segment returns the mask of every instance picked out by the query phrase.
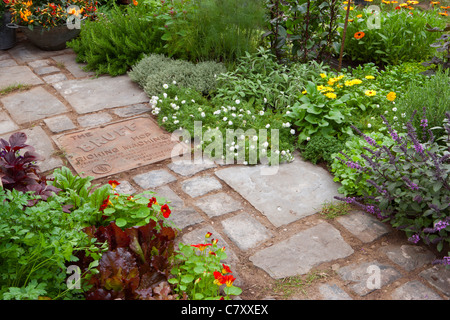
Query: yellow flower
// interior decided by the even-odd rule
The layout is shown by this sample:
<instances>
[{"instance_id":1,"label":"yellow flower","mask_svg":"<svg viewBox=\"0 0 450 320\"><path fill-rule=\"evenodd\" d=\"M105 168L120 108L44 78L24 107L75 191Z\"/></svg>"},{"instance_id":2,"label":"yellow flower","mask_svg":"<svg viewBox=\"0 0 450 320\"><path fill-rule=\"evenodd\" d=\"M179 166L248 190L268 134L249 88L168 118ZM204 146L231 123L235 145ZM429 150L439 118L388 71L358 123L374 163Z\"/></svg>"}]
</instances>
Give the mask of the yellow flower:
<instances>
[{"instance_id":1,"label":"yellow flower","mask_svg":"<svg viewBox=\"0 0 450 320\"><path fill-rule=\"evenodd\" d=\"M344 85L345 83L345 86L352 86L355 84L350 80L346 80L348 81L345 81Z\"/></svg>"},{"instance_id":2,"label":"yellow flower","mask_svg":"<svg viewBox=\"0 0 450 320\"><path fill-rule=\"evenodd\" d=\"M326 74L322 73L320 75L321 78L326 78L327 77Z\"/></svg>"},{"instance_id":3,"label":"yellow flower","mask_svg":"<svg viewBox=\"0 0 450 320\"><path fill-rule=\"evenodd\" d=\"M368 97L374 96L376 95L376 91L372 90L366 90L365 93L365 95L370 96Z\"/></svg>"},{"instance_id":4,"label":"yellow flower","mask_svg":"<svg viewBox=\"0 0 450 320\"><path fill-rule=\"evenodd\" d=\"M321 85L319 85L318 87L317 85L317 90L320 91L324 90L325 86Z\"/></svg>"},{"instance_id":5,"label":"yellow flower","mask_svg":"<svg viewBox=\"0 0 450 320\"><path fill-rule=\"evenodd\" d=\"M362 80L358 79L357 79L350 80L354 83L352 84L361 84L362 82Z\"/></svg>"},{"instance_id":6,"label":"yellow flower","mask_svg":"<svg viewBox=\"0 0 450 320\"><path fill-rule=\"evenodd\" d=\"M389 92L386 97L389 101L394 101L396 98L396 93L394 92Z\"/></svg>"},{"instance_id":7,"label":"yellow flower","mask_svg":"<svg viewBox=\"0 0 450 320\"><path fill-rule=\"evenodd\" d=\"M382 3L386 4L390 4L390 1L388 1L382 0Z\"/></svg>"},{"instance_id":8,"label":"yellow flower","mask_svg":"<svg viewBox=\"0 0 450 320\"><path fill-rule=\"evenodd\" d=\"M350 11L354 10L354 7L350 7ZM344 7L344 10L347 10L347 7Z\"/></svg>"},{"instance_id":9,"label":"yellow flower","mask_svg":"<svg viewBox=\"0 0 450 320\"><path fill-rule=\"evenodd\" d=\"M303 89L302 94L306 94L307 92L308 91L304 90Z\"/></svg>"},{"instance_id":10,"label":"yellow flower","mask_svg":"<svg viewBox=\"0 0 450 320\"><path fill-rule=\"evenodd\" d=\"M375 77L371 75L367 75L369 76L365 76L365 78L371 80L371 79L375 79Z\"/></svg>"},{"instance_id":11,"label":"yellow flower","mask_svg":"<svg viewBox=\"0 0 450 320\"><path fill-rule=\"evenodd\" d=\"M334 93L330 92L326 93L325 92L325 96L330 99L334 99L338 96Z\"/></svg>"},{"instance_id":12,"label":"yellow flower","mask_svg":"<svg viewBox=\"0 0 450 320\"><path fill-rule=\"evenodd\" d=\"M362 18L362 14L360 14L356 16L358 18Z\"/></svg>"}]
</instances>

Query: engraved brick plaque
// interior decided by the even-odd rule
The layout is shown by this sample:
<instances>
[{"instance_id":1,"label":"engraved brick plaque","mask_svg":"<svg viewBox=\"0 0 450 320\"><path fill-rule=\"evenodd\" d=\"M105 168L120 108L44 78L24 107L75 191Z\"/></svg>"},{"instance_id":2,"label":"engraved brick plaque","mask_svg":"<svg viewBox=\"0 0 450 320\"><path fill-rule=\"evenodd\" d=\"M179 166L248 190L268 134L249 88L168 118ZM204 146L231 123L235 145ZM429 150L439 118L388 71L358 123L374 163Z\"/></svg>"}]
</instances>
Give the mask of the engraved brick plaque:
<instances>
[{"instance_id":1,"label":"engraved brick plaque","mask_svg":"<svg viewBox=\"0 0 450 320\"><path fill-rule=\"evenodd\" d=\"M78 131L53 137L59 148L64 152L69 162L80 176L91 176L99 178L114 174L167 159L190 151L187 145L178 141L172 141L171 134L164 131L151 119L147 117L138 117L102 126Z\"/></svg>"}]
</instances>

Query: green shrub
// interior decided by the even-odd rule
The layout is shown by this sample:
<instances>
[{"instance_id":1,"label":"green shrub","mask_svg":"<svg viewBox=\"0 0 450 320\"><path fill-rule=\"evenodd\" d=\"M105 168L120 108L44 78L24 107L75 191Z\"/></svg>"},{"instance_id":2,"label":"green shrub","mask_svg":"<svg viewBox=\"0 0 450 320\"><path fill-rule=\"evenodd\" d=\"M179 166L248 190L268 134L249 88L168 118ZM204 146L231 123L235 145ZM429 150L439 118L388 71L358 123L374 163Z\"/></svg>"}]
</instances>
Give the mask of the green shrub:
<instances>
[{"instance_id":1,"label":"green shrub","mask_svg":"<svg viewBox=\"0 0 450 320\"><path fill-rule=\"evenodd\" d=\"M418 133L419 137L423 136L423 126L425 125L422 121L423 117L423 108L426 108L427 129L440 126L445 117L445 112L450 110L450 71L446 70L445 72L439 71L437 72L422 83L411 85L403 96L399 99L396 105L400 113L405 113L408 120L416 109L418 116L414 117L413 125ZM434 130L432 131L436 138L445 134L444 129Z\"/></svg>"},{"instance_id":2,"label":"green shrub","mask_svg":"<svg viewBox=\"0 0 450 320\"><path fill-rule=\"evenodd\" d=\"M179 87L192 88L200 92L205 95L209 95L216 87L216 77L221 73L227 71L223 64L214 62L203 62L196 64L182 60L175 60L162 55L150 54L137 63L128 74L132 80L137 82L149 96L155 96L161 94L164 89L162 85L176 83Z\"/></svg>"},{"instance_id":3,"label":"green shrub","mask_svg":"<svg viewBox=\"0 0 450 320\"><path fill-rule=\"evenodd\" d=\"M412 11L405 9L389 11L385 10L386 6L382 4L380 12L375 16L367 8L361 11L357 10L352 11L350 18L354 20L348 23L347 33L344 51L348 58L356 61L371 62L384 65L389 64L398 64L405 61L422 61L434 52L430 46L439 36L438 34L426 32L426 27L427 23L437 27L441 27L445 26L445 21L439 17L436 12L423 11L417 10ZM380 28L372 27L376 17L380 18ZM364 36L360 39L356 39L354 35L358 32L363 32ZM363 15L359 19L357 15Z\"/></svg>"},{"instance_id":4,"label":"green shrub","mask_svg":"<svg viewBox=\"0 0 450 320\"><path fill-rule=\"evenodd\" d=\"M302 157L306 160L310 161L311 163L316 164L323 161L330 165L331 165L333 159L332 155L340 151L344 148L344 142L339 140L334 137L325 137L317 135L312 137L306 145L301 152Z\"/></svg>"},{"instance_id":5,"label":"green shrub","mask_svg":"<svg viewBox=\"0 0 450 320\"><path fill-rule=\"evenodd\" d=\"M181 8L178 2L172 3L168 1L162 5L170 13L169 17L177 17L176 20L166 19L172 24L167 24L164 37L166 44L167 53L171 56L194 62L207 61L214 61L232 64L246 52L254 52L258 46L264 19L264 9L261 0L249 0L245 1L233 0L208 0L196 1L181 2ZM185 13L179 17L181 9Z\"/></svg>"},{"instance_id":6,"label":"green shrub","mask_svg":"<svg viewBox=\"0 0 450 320\"><path fill-rule=\"evenodd\" d=\"M142 17L146 9L146 5L140 5L136 7L127 7L125 10L115 7L109 11L107 15L101 15L97 21L87 21L82 25L80 36L68 43L68 47L71 47L77 55L77 62L87 62L86 69L94 71L98 74L102 74L106 73L115 76L125 73L146 54L151 53L159 53L164 52L163 45L161 38L163 32L156 23L156 20L146 19Z\"/></svg>"}]
</instances>

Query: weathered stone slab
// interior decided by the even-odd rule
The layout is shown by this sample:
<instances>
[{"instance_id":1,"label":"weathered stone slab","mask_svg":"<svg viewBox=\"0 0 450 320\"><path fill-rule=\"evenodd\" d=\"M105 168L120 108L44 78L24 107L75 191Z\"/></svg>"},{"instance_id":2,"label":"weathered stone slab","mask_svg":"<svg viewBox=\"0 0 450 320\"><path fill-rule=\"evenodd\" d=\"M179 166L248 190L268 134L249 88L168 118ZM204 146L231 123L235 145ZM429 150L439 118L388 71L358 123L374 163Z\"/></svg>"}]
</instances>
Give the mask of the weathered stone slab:
<instances>
[{"instance_id":1,"label":"weathered stone slab","mask_svg":"<svg viewBox=\"0 0 450 320\"><path fill-rule=\"evenodd\" d=\"M438 294L420 282L418 281L410 281L401 286L393 291L391 295L393 299L398 300L443 300Z\"/></svg>"},{"instance_id":2,"label":"weathered stone slab","mask_svg":"<svg viewBox=\"0 0 450 320\"><path fill-rule=\"evenodd\" d=\"M401 277L401 273L391 266L382 264L376 261L354 264L341 268L337 271L338 275L344 280L350 282L349 288L354 292L360 296L364 296L389 284Z\"/></svg>"},{"instance_id":3,"label":"weathered stone slab","mask_svg":"<svg viewBox=\"0 0 450 320\"><path fill-rule=\"evenodd\" d=\"M448 269L443 265L436 265L431 268L422 271L419 275L425 279L434 287L444 294L448 297L450 297L450 269Z\"/></svg>"},{"instance_id":4,"label":"weathered stone slab","mask_svg":"<svg viewBox=\"0 0 450 320\"><path fill-rule=\"evenodd\" d=\"M39 59L41 60L37 60L29 62L28 61L28 65L32 68L35 69L43 67L46 67L50 65L50 60L48 59Z\"/></svg>"},{"instance_id":5,"label":"weathered stone slab","mask_svg":"<svg viewBox=\"0 0 450 320\"><path fill-rule=\"evenodd\" d=\"M424 248L419 246L409 245L391 245L384 247L380 248L380 251L384 253L390 260L398 265L407 271L411 271L423 267L424 265L431 264L434 259L435 259L435 255L430 251Z\"/></svg>"},{"instance_id":6,"label":"weathered stone slab","mask_svg":"<svg viewBox=\"0 0 450 320\"><path fill-rule=\"evenodd\" d=\"M202 160L202 163L196 163L192 160L193 161L182 161L170 163L168 166L171 170L180 175L185 176L192 176L199 172L212 168L215 168L216 166L214 162L210 160L204 159L206 160Z\"/></svg>"},{"instance_id":7,"label":"weathered stone slab","mask_svg":"<svg viewBox=\"0 0 450 320\"><path fill-rule=\"evenodd\" d=\"M46 83L51 84L58 82L67 80L67 77L62 73L56 73L58 74L46 75L48 76L43 76L43 79Z\"/></svg>"},{"instance_id":8,"label":"weathered stone slab","mask_svg":"<svg viewBox=\"0 0 450 320\"><path fill-rule=\"evenodd\" d=\"M19 129L18 125L14 123L6 112L2 111L0 111L0 134L13 131Z\"/></svg>"},{"instance_id":9,"label":"weathered stone slab","mask_svg":"<svg viewBox=\"0 0 450 320\"><path fill-rule=\"evenodd\" d=\"M43 66L38 68L37 68L34 70L36 74L40 75L44 75L57 72L58 72L62 71L56 67L52 66Z\"/></svg>"},{"instance_id":10,"label":"weathered stone slab","mask_svg":"<svg viewBox=\"0 0 450 320\"><path fill-rule=\"evenodd\" d=\"M171 141L171 135L164 131L151 119L147 117L141 117L113 123L99 127L90 128L52 137L60 148L65 150L67 158L78 174L92 176L96 178L107 176L163 160L171 157L174 148L185 152L189 150L185 145L177 141ZM149 182L142 185L144 189L159 186Z\"/></svg>"},{"instance_id":11,"label":"weathered stone slab","mask_svg":"<svg viewBox=\"0 0 450 320\"><path fill-rule=\"evenodd\" d=\"M119 193L123 194L127 194L131 195L135 193L136 191L136 189L127 181L119 181L120 184L118 186L117 185L115 190Z\"/></svg>"},{"instance_id":12,"label":"weathered stone slab","mask_svg":"<svg viewBox=\"0 0 450 320\"><path fill-rule=\"evenodd\" d=\"M222 187L221 183L213 177L207 176L202 176L200 177L196 177L186 180L182 182L182 188L184 192L185 192L193 198L201 196L213 191L220 190Z\"/></svg>"},{"instance_id":13,"label":"weathered stone slab","mask_svg":"<svg viewBox=\"0 0 450 320\"><path fill-rule=\"evenodd\" d=\"M333 177L322 168L296 158L292 163L280 164L276 173L269 175L262 175L263 165L251 166L235 166L216 171L216 175L244 197L257 209L263 214L277 227L288 224L302 218L313 214L319 211L324 202L334 200L334 196L339 195L337 191L338 187L337 183L333 182Z\"/></svg>"},{"instance_id":14,"label":"weathered stone slab","mask_svg":"<svg viewBox=\"0 0 450 320\"><path fill-rule=\"evenodd\" d=\"M10 67L13 66L17 66L17 64L15 60L11 59L4 59L6 60L1 60L0 63L0 68Z\"/></svg>"},{"instance_id":15,"label":"weathered stone slab","mask_svg":"<svg viewBox=\"0 0 450 320\"><path fill-rule=\"evenodd\" d=\"M183 229L189 226L190 226L203 222L204 220L198 212L194 209L190 207L184 207L180 208L176 208L172 209L171 215L169 216L168 220L173 222L178 228Z\"/></svg>"},{"instance_id":16,"label":"weathered stone slab","mask_svg":"<svg viewBox=\"0 0 450 320\"><path fill-rule=\"evenodd\" d=\"M327 223L323 222L311 228L304 230L285 240L259 251L250 258L254 265L263 269L273 278L278 279L286 277L304 274L308 273L312 268L326 262L346 257L352 254L354 251L344 240L337 229Z\"/></svg>"},{"instance_id":17,"label":"weathered stone slab","mask_svg":"<svg viewBox=\"0 0 450 320\"><path fill-rule=\"evenodd\" d=\"M182 208L185 206L183 201L169 186L165 185L160 187L159 187L154 190L157 196L159 196L170 202L169 204L171 207Z\"/></svg>"},{"instance_id":18,"label":"weathered stone slab","mask_svg":"<svg viewBox=\"0 0 450 320\"><path fill-rule=\"evenodd\" d=\"M352 298L341 288L335 284L324 284L319 286L319 290L325 301L326 300L352 300Z\"/></svg>"},{"instance_id":19,"label":"weathered stone slab","mask_svg":"<svg viewBox=\"0 0 450 320\"><path fill-rule=\"evenodd\" d=\"M342 225L350 232L363 242L366 243L371 242L386 234L390 231L389 227L375 218L375 217L360 211L356 211L339 217L336 220Z\"/></svg>"},{"instance_id":20,"label":"weathered stone slab","mask_svg":"<svg viewBox=\"0 0 450 320\"><path fill-rule=\"evenodd\" d=\"M35 46L29 41L25 41L15 45L14 47L8 50L9 54L21 63L25 63L33 61L38 60L46 59L53 56L61 55L67 53L74 52L70 49L66 49L54 51L46 51L42 50Z\"/></svg>"},{"instance_id":21,"label":"weathered stone slab","mask_svg":"<svg viewBox=\"0 0 450 320\"><path fill-rule=\"evenodd\" d=\"M82 69L86 64L76 62L76 54L70 53L54 56L51 58L58 63L63 65L65 69L67 69L74 77L79 78L83 78L90 77L96 74L95 73L95 72L90 71L86 71Z\"/></svg>"},{"instance_id":22,"label":"weathered stone slab","mask_svg":"<svg viewBox=\"0 0 450 320\"><path fill-rule=\"evenodd\" d=\"M11 66L9 67L3 67L0 73L0 89L5 88L9 86L21 84L24 85L36 85L44 83L38 76L33 73L29 67L25 66Z\"/></svg>"},{"instance_id":23,"label":"weathered stone slab","mask_svg":"<svg viewBox=\"0 0 450 320\"><path fill-rule=\"evenodd\" d=\"M208 195L197 200L196 199L195 205L198 207L210 217L220 216L221 215L232 212L242 209L242 203L234 199L226 193L221 192L216 194Z\"/></svg>"},{"instance_id":24,"label":"weathered stone slab","mask_svg":"<svg viewBox=\"0 0 450 320\"><path fill-rule=\"evenodd\" d=\"M41 172L52 170L63 165L62 159L54 155L55 150L50 139L43 130L40 126L36 126L30 129L20 130L20 132L24 132L27 136L26 144L34 147L36 153L37 153L44 158L42 161L37 161L38 166L39 165ZM12 132L11 133L1 136L0 137L6 140L8 140Z\"/></svg>"},{"instance_id":25,"label":"weathered stone slab","mask_svg":"<svg viewBox=\"0 0 450 320\"><path fill-rule=\"evenodd\" d=\"M120 108L118 108L113 110L113 113L120 117L130 117L139 115L148 112L152 111L151 107L146 104L142 103L134 105Z\"/></svg>"},{"instance_id":26,"label":"weathered stone slab","mask_svg":"<svg viewBox=\"0 0 450 320\"><path fill-rule=\"evenodd\" d=\"M79 114L82 114L99 111L105 109L120 107L138 103L147 102L148 98L144 91L139 88L137 84L131 81L127 75L112 77L107 76L93 79L70 80L53 84L54 88L64 97Z\"/></svg>"},{"instance_id":27,"label":"weathered stone slab","mask_svg":"<svg viewBox=\"0 0 450 320\"><path fill-rule=\"evenodd\" d=\"M76 127L73 123L67 116L63 115L59 116L58 116L50 118L44 119L44 121L47 126L52 132L57 133L64 131L69 130L75 129Z\"/></svg>"},{"instance_id":28,"label":"weathered stone slab","mask_svg":"<svg viewBox=\"0 0 450 320\"><path fill-rule=\"evenodd\" d=\"M146 189L153 189L177 180L176 177L163 168L158 170L154 170L144 173L138 175L132 178L141 188Z\"/></svg>"},{"instance_id":29,"label":"weathered stone slab","mask_svg":"<svg viewBox=\"0 0 450 320\"><path fill-rule=\"evenodd\" d=\"M36 87L23 92L18 92L7 96L1 99L2 103L9 112L13 119L19 124L30 122L66 112L68 111L64 104L54 96L43 88L41 87Z\"/></svg>"},{"instance_id":30,"label":"weathered stone slab","mask_svg":"<svg viewBox=\"0 0 450 320\"><path fill-rule=\"evenodd\" d=\"M240 214L222 221L222 225L224 229L225 234L242 250L247 250L256 246L262 242L272 237L272 233L268 230L255 218L246 213L242 213Z\"/></svg>"},{"instance_id":31,"label":"weathered stone slab","mask_svg":"<svg viewBox=\"0 0 450 320\"><path fill-rule=\"evenodd\" d=\"M83 127L89 127L96 126L107 123L112 121L112 116L105 112L99 112L101 113L92 114L81 116L77 118L78 123Z\"/></svg>"}]
</instances>

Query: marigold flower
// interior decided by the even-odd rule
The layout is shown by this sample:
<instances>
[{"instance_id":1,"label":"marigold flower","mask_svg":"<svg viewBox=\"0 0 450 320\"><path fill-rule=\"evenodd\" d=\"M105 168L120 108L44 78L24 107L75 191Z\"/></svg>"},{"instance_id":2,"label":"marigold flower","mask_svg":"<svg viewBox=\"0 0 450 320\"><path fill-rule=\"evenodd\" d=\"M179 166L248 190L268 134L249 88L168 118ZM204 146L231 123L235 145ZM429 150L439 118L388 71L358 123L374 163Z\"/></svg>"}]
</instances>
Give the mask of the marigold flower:
<instances>
[{"instance_id":1,"label":"marigold flower","mask_svg":"<svg viewBox=\"0 0 450 320\"><path fill-rule=\"evenodd\" d=\"M396 93L394 92L389 92L386 97L389 101L394 101L396 98Z\"/></svg>"},{"instance_id":2,"label":"marigold flower","mask_svg":"<svg viewBox=\"0 0 450 320\"><path fill-rule=\"evenodd\" d=\"M438 12L438 14L444 16L448 16L448 14L446 10L445 12L441 13L443 12Z\"/></svg>"},{"instance_id":3,"label":"marigold flower","mask_svg":"<svg viewBox=\"0 0 450 320\"><path fill-rule=\"evenodd\" d=\"M334 93L330 92L326 93L325 92L325 96L330 99L334 99L338 96Z\"/></svg>"},{"instance_id":4,"label":"marigold flower","mask_svg":"<svg viewBox=\"0 0 450 320\"><path fill-rule=\"evenodd\" d=\"M360 39L364 37L365 35L365 33L361 31L360 32L356 32L354 35L355 40L356 39Z\"/></svg>"},{"instance_id":5,"label":"marigold flower","mask_svg":"<svg viewBox=\"0 0 450 320\"><path fill-rule=\"evenodd\" d=\"M366 90L365 93L365 95L369 96L372 97L370 96L374 96L376 95L376 91L372 90Z\"/></svg>"},{"instance_id":6,"label":"marigold flower","mask_svg":"<svg viewBox=\"0 0 450 320\"><path fill-rule=\"evenodd\" d=\"M165 219L169 218L169 217L171 213L171 211L168 205L166 204L165 204L161 207L161 211Z\"/></svg>"},{"instance_id":7,"label":"marigold flower","mask_svg":"<svg viewBox=\"0 0 450 320\"><path fill-rule=\"evenodd\" d=\"M366 77L365 75L365 78L371 80L371 79L375 79L375 77L371 75L367 75Z\"/></svg>"},{"instance_id":8,"label":"marigold flower","mask_svg":"<svg viewBox=\"0 0 450 320\"><path fill-rule=\"evenodd\" d=\"M328 76L324 73L321 73L320 76L321 78L325 78Z\"/></svg>"},{"instance_id":9,"label":"marigold flower","mask_svg":"<svg viewBox=\"0 0 450 320\"><path fill-rule=\"evenodd\" d=\"M134 0L133 1L133 3L136 7L138 5L138 1Z\"/></svg>"}]
</instances>

